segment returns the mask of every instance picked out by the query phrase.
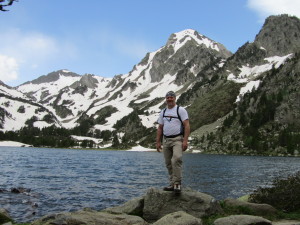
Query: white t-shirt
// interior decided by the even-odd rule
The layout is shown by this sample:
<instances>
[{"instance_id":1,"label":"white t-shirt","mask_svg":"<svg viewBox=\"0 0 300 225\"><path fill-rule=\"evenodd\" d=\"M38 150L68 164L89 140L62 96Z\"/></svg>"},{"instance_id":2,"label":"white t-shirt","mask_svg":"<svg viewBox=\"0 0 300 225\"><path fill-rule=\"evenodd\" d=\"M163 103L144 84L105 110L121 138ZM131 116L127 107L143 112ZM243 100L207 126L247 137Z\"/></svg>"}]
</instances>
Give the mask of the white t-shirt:
<instances>
[{"instance_id":1,"label":"white t-shirt","mask_svg":"<svg viewBox=\"0 0 300 225\"><path fill-rule=\"evenodd\" d=\"M170 109L168 108L167 107L163 118L163 115L164 109L161 111L158 119L158 123L162 125L163 125L163 135L167 136L178 135L181 133L182 125L182 124L177 114L177 107L179 107L179 111L178 112L180 116L182 121L189 119L187 111L182 107L175 105L174 107Z\"/></svg>"}]
</instances>

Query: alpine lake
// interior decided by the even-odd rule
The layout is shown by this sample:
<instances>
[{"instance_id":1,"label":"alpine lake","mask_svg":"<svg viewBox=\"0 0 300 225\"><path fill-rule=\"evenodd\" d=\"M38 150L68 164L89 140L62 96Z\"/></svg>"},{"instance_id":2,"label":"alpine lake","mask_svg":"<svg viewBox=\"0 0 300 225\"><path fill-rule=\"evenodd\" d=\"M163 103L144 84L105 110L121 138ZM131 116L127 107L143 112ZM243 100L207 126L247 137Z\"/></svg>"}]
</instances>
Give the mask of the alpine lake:
<instances>
[{"instance_id":1,"label":"alpine lake","mask_svg":"<svg viewBox=\"0 0 300 225\"><path fill-rule=\"evenodd\" d=\"M38 148L0 147L0 208L6 208L14 220L18 222L28 222L49 214L90 208L99 210L121 204L136 197L143 196L149 187L162 188L168 184L168 177L162 153L154 152L112 151ZM249 156L211 155L186 153L183 157L183 188L188 187L198 191L206 193L220 200L227 198L237 198L251 193L260 186L270 186L275 177L286 177L300 170L300 157L271 157ZM20 193L12 193L13 189L23 190Z\"/></svg>"}]
</instances>

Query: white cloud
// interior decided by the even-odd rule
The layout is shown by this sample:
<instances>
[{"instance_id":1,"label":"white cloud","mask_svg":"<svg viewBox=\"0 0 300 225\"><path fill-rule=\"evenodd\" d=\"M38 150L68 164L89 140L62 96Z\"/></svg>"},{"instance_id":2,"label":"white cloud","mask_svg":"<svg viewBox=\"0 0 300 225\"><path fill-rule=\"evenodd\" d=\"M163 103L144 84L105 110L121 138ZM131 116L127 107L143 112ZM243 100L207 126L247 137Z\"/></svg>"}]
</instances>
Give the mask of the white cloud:
<instances>
[{"instance_id":1,"label":"white cloud","mask_svg":"<svg viewBox=\"0 0 300 225\"><path fill-rule=\"evenodd\" d=\"M28 62L37 63L44 59L49 57L53 57L53 55L57 54L59 50L58 45L54 39L40 33L34 32L22 32L17 29L11 29L4 33L0 34L1 43L0 52L14 57L19 61L23 63Z\"/></svg>"},{"instance_id":2,"label":"white cloud","mask_svg":"<svg viewBox=\"0 0 300 225\"><path fill-rule=\"evenodd\" d=\"M19 67L17 62L15 58L9 57L4 55L0 55L0 80L4 82L15 80L18 78L18 69Z\"/></svg>"},{"instance_id":3,"label":"white cloud","mask_svg":"<svg viewBox=\"0 0 300 225\"><path fill-rule=\"evenodd\" d=\"M255 11L257 11L262 20L263 19L267 18L266 17L271 15L288 14L294 16L300 17L300 1L298 0L248 0L247 5L247 6Z\"/></svg>"},{"instance_id":4,"label":"white cloud","mask_svg":"<svg viewBox=\"0 0 300 225\"><path fill-rule=\"evenodd\" d=\"M5 82L24 80L36 73L35 71L40 71L49 66L52 62L56 62L65 58L67 59L76 57L76 48L71 43L67 43L67 41L60 41L56 38L44 34L39 32L26 31L10 28L12 29L5 30L0 33L0 41L1 39L0 52L1 58L0 79Z\"/></svg>"}]
</instances>

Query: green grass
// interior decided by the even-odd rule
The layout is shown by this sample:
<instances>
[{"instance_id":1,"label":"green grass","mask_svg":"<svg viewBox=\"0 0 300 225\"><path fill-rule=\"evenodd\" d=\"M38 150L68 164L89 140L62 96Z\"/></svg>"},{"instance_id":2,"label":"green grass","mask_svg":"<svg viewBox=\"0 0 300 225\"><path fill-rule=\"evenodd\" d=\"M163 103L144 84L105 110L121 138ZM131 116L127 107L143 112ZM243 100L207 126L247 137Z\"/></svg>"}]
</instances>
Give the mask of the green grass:
<instances>
[{"instance_id":1,"label":"green grass","mask_svg":"<svg viewBox=\"0 0 300 225\"><path fill-rule=\"evenodd\" d=\"M298 210L298 211L286 213L287 212L279 212L279 219L294 220L299 220L300 222L300 210Z\"/></svg>"}]
</instances>

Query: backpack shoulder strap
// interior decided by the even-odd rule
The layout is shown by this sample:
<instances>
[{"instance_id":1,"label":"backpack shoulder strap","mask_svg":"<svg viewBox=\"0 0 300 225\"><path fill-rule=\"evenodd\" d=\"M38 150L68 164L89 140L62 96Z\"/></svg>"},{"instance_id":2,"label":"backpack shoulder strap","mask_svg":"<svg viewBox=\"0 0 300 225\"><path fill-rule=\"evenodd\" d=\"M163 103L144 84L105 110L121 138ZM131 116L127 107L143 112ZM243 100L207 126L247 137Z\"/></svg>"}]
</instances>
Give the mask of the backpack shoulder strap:
<instances>
[{"instance_id":1,"label":"backpack shoulder strap","mask_svg":"<svg viewBox=\"0 0 300 225\"><path fill-rule=\"evenodd\" d=\"M165 117L165 113L167 108L165 108L163 112L163 117Z\"/></svg>"},{"instance_id":2,"label":"backpack shoulder strap","mask_svg":"<svg viewBox=\"0 0 300 225\"><path fill-rule=\"evenodd\" d=\"M181 106L177 105L177 114L178 118L181 122L182 123L183 123L181 118L179 114L179 107Z\"/></svg>"}]
</instances>

